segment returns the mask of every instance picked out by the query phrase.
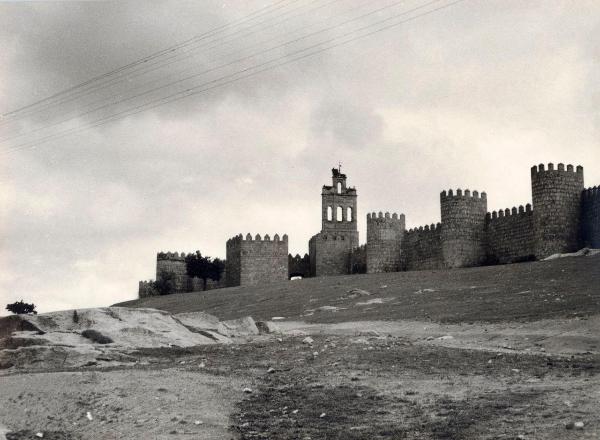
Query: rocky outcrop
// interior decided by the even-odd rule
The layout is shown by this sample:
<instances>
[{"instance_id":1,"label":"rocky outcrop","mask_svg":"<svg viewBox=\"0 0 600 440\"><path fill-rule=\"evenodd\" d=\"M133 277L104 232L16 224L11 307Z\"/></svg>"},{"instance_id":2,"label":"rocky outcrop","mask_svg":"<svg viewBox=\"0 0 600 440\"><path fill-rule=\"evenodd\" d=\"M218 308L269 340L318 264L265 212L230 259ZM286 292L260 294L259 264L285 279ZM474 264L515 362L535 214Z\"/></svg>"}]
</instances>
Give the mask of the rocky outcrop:
<instances>
[{"instance_id":1,"label":"rocky outcrop","mask_svg":"<svg viewBox=\"0 0 600 440\"><path fill-rule=\"evenodd\" d=\"M103 362L129 362L134 359L126 353L140 348L187 347L206 344L231 343L231 337L259 334L253 319L249 317L233 321L219 321L216 317L200 312L172 315L163 311L152 309L136 309L117 307L109 307L55 312L37 315L18 315L0 318L0 368L52 368L75 367Z\"/></svg>"}]
</instances>

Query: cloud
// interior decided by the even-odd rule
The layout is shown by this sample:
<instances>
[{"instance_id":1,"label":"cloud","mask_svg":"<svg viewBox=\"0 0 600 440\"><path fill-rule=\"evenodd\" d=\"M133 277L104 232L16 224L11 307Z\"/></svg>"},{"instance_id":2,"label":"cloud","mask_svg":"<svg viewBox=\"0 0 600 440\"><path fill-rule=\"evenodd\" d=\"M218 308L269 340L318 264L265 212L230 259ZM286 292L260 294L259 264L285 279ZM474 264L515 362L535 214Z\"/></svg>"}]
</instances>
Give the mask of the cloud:
<instances>
[{"instance_id":1,"label":"cloud","mask_svg":"<svg viewBox=\"0 0 600 440\"><path fill-rule=\"evenodd\" d=\"M312 133L317 139L323 138L332 143L346 146L353 149L363 149L369 144L375 144L380 142L383 131L383 121L382 117L374 113L372 109L354 104L348 100L343 101L330 101L321 103L315 110L311 118L311 127Z\"/></svg>"}]
</instances>

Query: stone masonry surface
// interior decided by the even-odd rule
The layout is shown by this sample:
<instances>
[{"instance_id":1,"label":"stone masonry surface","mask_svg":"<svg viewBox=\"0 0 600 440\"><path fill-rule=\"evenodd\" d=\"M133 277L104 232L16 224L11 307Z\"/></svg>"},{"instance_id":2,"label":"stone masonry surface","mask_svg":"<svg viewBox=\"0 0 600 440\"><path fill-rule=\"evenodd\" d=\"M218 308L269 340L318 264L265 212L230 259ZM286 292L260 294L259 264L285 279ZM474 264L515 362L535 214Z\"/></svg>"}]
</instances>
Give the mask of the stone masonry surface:
<instances>
[{"instance_id":1,"label":"stone masonry surface","mask_svg":"<svg viewBox=\"0 0 600 440\"><path fill-rule=\"evenodd\" d=\"M571 252L577 250L581 244L580 230L581 210L581 197L584 187L583 167L578 166L575 170L571 164L566 167L559 163L557 169L550 163L546 170L544 164L531 167L532 195L534 212L533 217L535 244L535 256L539 259L557 253Z\"/></svg>"},{"instance_id":2,"label":"stone masonry surface","mask_svg":"<svg viewBox=\"0 0 600 440\"><path fill-rule=\"evenodd\" d=\"M333 168L332 173L332 186L323 186L321 195L322 199L322 231L311 238L309 242L309 252L311 275L315 276L338 275L351 273L352 267L352 253L359 245L359 236L357 226L357 196L356 189L347 186L346 177L340 170Z\"/></svg>"},{"instance_id":3,"label":"stone masonry surface","mask_svg":"<svg viewBox=\"0 0 600 440\"><path fill-rule=\"evenodd\" d=\"M487 228L487 247L488 263L496 263L503 264L530 260L534 259L535 248L534 244L533 223L533 213L531 205L527 203L526 207L520 206L516 208L494 211L486 216Z\"/></svg>"},{"instance_id":4,"label":"stone masonry surface","mask_svg":"<svg viewBox=\"0 0 600 440\"><path fill-rule=\"evenodd\" d=\"M377 216L374 212L367 215L367 241L369 244L366 257L367 263L367 273L382 272L391 272L401 270L401 248L405 227L405 216L394 213L390 216L390 213L383 214L381 211Z\"/></svg>"},{"instance_id":5,"label":"stone masonry surface","mask_svg":"<svg viewBox=\"0 0 600 440\"><path fill-rule=\"evenodd\" d=\"M405 234L402 246L402 270L427 270L440 269L444 267L441 240L441 224L440 223L408 230Z\"/></svg>"},{"instance_id":6,"label":"stone masonry surface","mask_svg":"<svg viewBox=\"0 0 600 440\"><path fill-rule=\"evenodd\" d=\"M582 208L583 212L582 217L583 229L582 234L585 247L600 248L600 187L593 187L584 191L582 197Z\"/></svg>"},{"instance_id":7,"label":"stone masonry surface","mask_svg":"<svg viewBox=\"0 0 600 440\"><path fill-rule=\"evenodd\" d=\"M272 283L288 279L288 236L284 234L281 239L276 233L272 240L268 234L262 238L258 233L254 239L248 233L245 239L241 234L227 241L226 250L227 254L226 263L227 286L243 286Z\"/></svg>"}]
</instances>

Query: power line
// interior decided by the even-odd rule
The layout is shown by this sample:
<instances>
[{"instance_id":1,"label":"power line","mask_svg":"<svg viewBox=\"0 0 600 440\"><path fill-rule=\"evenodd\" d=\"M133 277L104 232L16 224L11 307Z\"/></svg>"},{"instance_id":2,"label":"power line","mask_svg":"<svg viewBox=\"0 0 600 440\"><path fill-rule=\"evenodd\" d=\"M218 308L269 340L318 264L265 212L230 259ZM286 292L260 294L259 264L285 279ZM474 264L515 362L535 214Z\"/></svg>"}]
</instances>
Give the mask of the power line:
<instances>
[{"instance_id":1,"label":"power line","mask_svg":"<svg viewBox=\"0 0 600 440\"><path fill-rule=\"evenodd\" d=\"M333 26L329 26L283 43L244 57L235 60L200 72L149 90L138 94L93 108L70 118L63 119L58 121L9 138L0 139L1 143L56 126L74 119L80 117L141 97L203 75L253 58L290 45L314 36L333 30L383 11L397 6L405 2L405 0L400 0L395 2L371 11L362 15L341 22ZM433 0L424 5L417 7L406 12L404 14L410 13L440 1L442 0Z\"/></svg>"},{"instance_id":2,"label":"power line","mask_svg":"<svg viewBox=\"0 0 600 440\"><path fill-rule=\"evenodd\" d=\"M466 0L456 0L449 3L402 20L345 40L281 62L277 64L252 72L247 73L236 78L232 78L222 83L213 85L204 89L196 90L201 85L173 95L149 102L122 112L93 121L86 126L73 128L33 141L17 145L3 152L7 154L25 148L30 148L43 143L105 124L114 120L140 113L147 110L221 87L300 60L337 47L342 46L359 39L365 38L433 13L448 8ZM295 52L297 54L326 43L331 43L336 40L349 36L353 33L371 28L399 17L407 13L392 16L335 38ZM231 75L210 82L212 83L245 72L252 68L248 68ZM267 64L278 60L276 59L262 64ZM440 1L436 0L426 5ZM162 103L166 98L172 98ZM283 59L288 57L279 57Z\"/></svg>"},{"instance_id":3,"label":"power line","mask_svg":"<svg viewBox=\"0 0 600 440\"><path fill-rule=\"evenodd\" d=\"M156 62L141 66L141 68L132 71L125 76L120 76L109 79L102 83L92 85L90 88L83 90L72 96L68 96L57 102L50 102L45 104L41 107L35 108L16 117L23 117L32 115L51 108L55 106L68 103L90 94L126 81L130 81L131 79L170 65L177 62L185 60L176 58L204 47L201 46L175 55ZM296 18L309 12L313 12L331 4L343 0L333 0L325 4L296 15L291 17L288 17L272 25L278 25L290 19ZM222 43L227 44L242 38L250 36L258 31L253 31ZM265 23L270 20L266 20L255 24L246 30ZM219 47L214 45L205 49L209 50ZM277 19L285 15L285 13L272 18ZM293 12L302 8L300 7L286 12ZM313 0L307 4L314 3L321 0ZM194 57L203 53L197 53L191 56ZM9 119L3 123L10 123ZM0 120L0 126L4 125ZM1 142L10 138L4 138ZM218 40L215 40L208 43L212 43Z\"/></svg>"},{"instance_id":4,"label":"power line","mask_svg":"<svg viewBox=\"0 0 600 440\"><path fill-rule=\"evenodd\" d=\"M32 103L1 115L4 117L18 113L24 110L61 95L77 89L103 78L114 74L156 58L167 53L172 52L193 42L202 40L231 26L242 24L246 21L251 20L253 15L264 12L273 7L289 1L296 2L300 0L279 0L273 4L268 5L253 12L244 17L233 22L222 25L212 29L206 32L169 47L156 52L110 71L97 76Z\"/></svg>"}]
</instances>

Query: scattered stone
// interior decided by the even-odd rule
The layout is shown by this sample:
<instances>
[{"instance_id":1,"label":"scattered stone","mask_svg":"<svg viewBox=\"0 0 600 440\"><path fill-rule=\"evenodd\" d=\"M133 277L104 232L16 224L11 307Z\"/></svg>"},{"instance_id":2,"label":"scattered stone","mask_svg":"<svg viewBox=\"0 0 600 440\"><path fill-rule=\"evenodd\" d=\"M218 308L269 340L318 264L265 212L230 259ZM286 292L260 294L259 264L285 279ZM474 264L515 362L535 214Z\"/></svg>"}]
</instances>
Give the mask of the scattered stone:
<instances>
[{"instance_id":1,"label":"scattered stone","mask_svg":"<svg viewBox=\"0 0 600 440\"><path fill-rule=\"evenodd\" d=\"M285 318L286 317L275 316L277 317L272 317L271 320L274 321L284 320Z\"/></svg>"},{"instance_id":2,"label":"scattered stone","mask_svg":"<svg viewBox=\"0 0 600 440\"><path fill-rule=\"evenodd\" d=\"M518 373L521 371L518 369L511 369L512 372Z\"/></svg>"},{"instance_id":3,"label":"scattered stone","mask_svg":"<svg viewBox=\"0 0 600 440\"><path fill-rule=\"evenodd\" d=\"M267 373L272 374L273 372L274 374L276 370L272 367L270 367L267 371Z\"/></svg>"},{"instance_id":4,"label":"scattered stone","mask_svg":"<svg viewBox=\"0 0 600 440\"><path fill-rule=\"evenodd\" d=\"M93 419L91 412L88 411L86 414L87 419L90 421L94 420Z\"/></svg>"},{"instance_id":5,"label":"scattered stone","mask_svg":"<svg viewBox=\"0 0 600 440\"><path fill-rule=\"evenodd\" d=\"M38 432L34 435L39 438L43 438L44 436L45 435L41 432Z\"/></svg>"},{"instance_id":6,"label":"scattered stone","mask_svg":"<svg viewBox=\"0 0 600 440\"><path fill-rule=\"evenodd\" d=\"M355 298L364 296L368 296L372 295L372 293L368 291L361 289L355 288L347 291L348 295L347 294L347 298Z\"/></svg>"},{"instance_id":7,"label":"scattered stone","mask_svg":"<svg viewBox=\"0 0 600 440\"><path fill-rule=\"evenodd\" d=\"M574 424L575 429L579 430L583 430L584 426L584 423L580 421L576 422Z\"/></svg>"},{"instance_id":8,"label":"scattered stone","mask_svg":"<svg viewBox=\"0 0 600 440\"><path fill-rule=\"evenodd\" d=\"M196 425L202 425L203 423L203 422L199 420L195 420L194 423Z\"/></svg>"},{"instance_id":9,"label":"scattered stone","mask_svg":"<svg viewBox=\"0 0 600 440\"><path fill-rule=\"evenodd\" d=\"M433 336L429 336L425 339L428 341L431 341L435 339Z\"/></svg>"},{"instance_id":10,"label":"scattered stone","mask_svg":"<svg viewBox=\"0 0 600 440\"><path fill-rule=\"evenodd\" d=\"M302 343L307 344L311 344L315 341L309 336L305 338L302 341Z\"/></svg>"},{"instance_id":11,"label":"scattered stone","mask_svg":"<svg viewBox=\"0 0 600 440\"><path fill-rule=\"evenodd\" d=\"M247 387L243 389L243 392L247 394L248 394L252 393L252 389L251 389Z\"/></svg>"},{"instance_id":12,"label":"scattered stone","mask_svg":"<svg viewBox=\"0 0 600 440\"><path fill-rule=\"evenodd\" d=\"M324 418L326 415L326 413L321 413L319 417L322 418Z\"/></svg>"},{"instance_id":13,"label":"scattered stone","mask_svg":"<svg viewBox=\"0 0 600 440\"><path fill-rule=\"evenodd\" d=\"M454 339L454 337L450 335L445 335L437 338L440 340L449 340Z\"/></svg>"}]
</instances>

